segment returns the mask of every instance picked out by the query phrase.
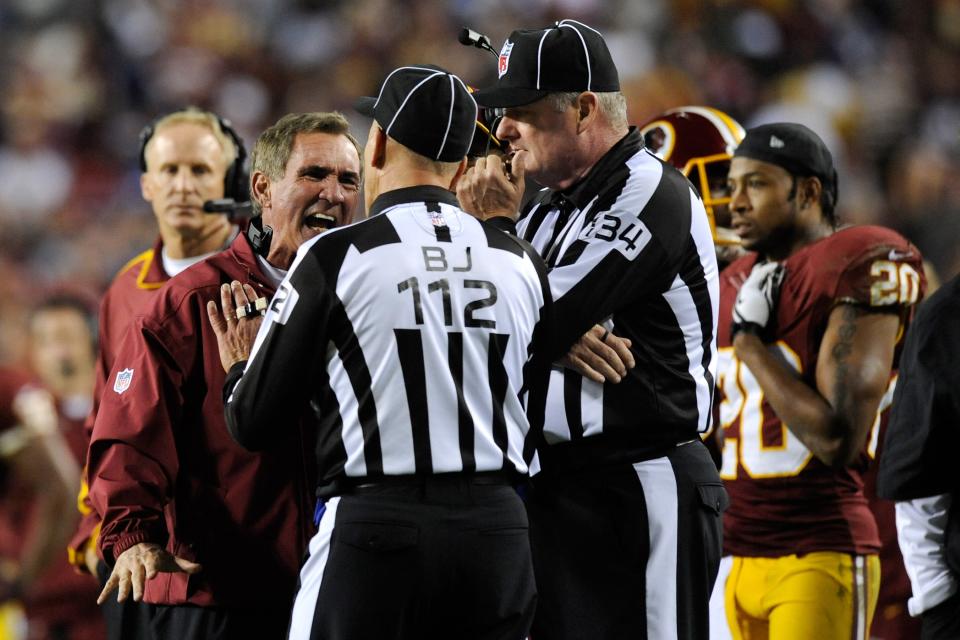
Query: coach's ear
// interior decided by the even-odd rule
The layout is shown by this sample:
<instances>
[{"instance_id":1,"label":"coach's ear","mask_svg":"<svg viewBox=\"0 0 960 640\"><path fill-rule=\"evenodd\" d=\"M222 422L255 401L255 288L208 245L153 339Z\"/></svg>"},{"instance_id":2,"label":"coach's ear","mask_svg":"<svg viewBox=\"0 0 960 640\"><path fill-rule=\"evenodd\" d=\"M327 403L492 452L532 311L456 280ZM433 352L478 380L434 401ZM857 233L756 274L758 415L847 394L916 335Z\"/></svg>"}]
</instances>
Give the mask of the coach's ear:
<instances>
[{"instance_id":1,"label":"coach's ear","mask_svg":"<svg viewBox=\"0 0 960 640\"><path fill-rule=\"evenodd\" d=\"M266 174L260 171L255 171L252 175L250 180L251 186L251 197L255 199L259 204L262 210L271 208L270 181Z\"/></svg>"},{"instance_id":2,"label":"coach's ear","mask_svg":"<svg viewBox=\"0 0 960 640\"><path fill-rule=\"evenodd\" d=\"M457 186L461 177L463 176L466 171L468 165L468 161L466 157L464 157L459 164L455 173L452 178L448 189L452 192L456 193Z\"/></svg>"}]
</instances>

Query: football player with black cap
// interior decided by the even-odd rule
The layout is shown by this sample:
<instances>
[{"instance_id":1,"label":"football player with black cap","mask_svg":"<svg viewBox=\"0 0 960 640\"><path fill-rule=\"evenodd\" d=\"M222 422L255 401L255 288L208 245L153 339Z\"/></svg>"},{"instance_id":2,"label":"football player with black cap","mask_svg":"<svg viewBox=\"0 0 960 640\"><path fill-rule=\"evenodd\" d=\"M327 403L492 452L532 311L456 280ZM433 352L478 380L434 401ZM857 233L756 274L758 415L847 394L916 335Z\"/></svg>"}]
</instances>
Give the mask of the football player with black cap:
<instances>
[{"instance_id":1,"label":"football player with black cap","mask_svg":"<svg viewBox=\"0 0 960 640\"><path fill-rule=\"evenodd\" d=\"M365 193L369 218L305 243L264 320L249 362L233 362L224 392L227 423L234 438L249 450L265 447L292 425L291 418L309 407L320 417L316 455L319 477L318 532L310 544L292 614L290 639L425 638L521 639L528 633L536 600L526 512L512 485L526 477L533 439L539 435L524 411L541 416L548 361L540 344L550 332L551 296L543 262L530 246L461 211L452 190L466 165L466 155L474 138L477 105L460 78L438 67L412 64L390 72L376 97L360 98L356 110L373 118L365 151Z\"/></svg>"},{"instance_id":2,"label":"football player with black cap","mask_svg":"<svg viewBox=\"0 0 960 640\"><path fill-rule=\"evenodd\" d=\"M896 377L898 343L924 290L921 256L914 246L892 230L871 226L838 227L835 211L838 181L831 154L817 134L801 124L777 123L750 128L735 152L728 177L732 226L748 253L721 273L717 405L726 434L722 475L732 500L724 521L724 551L734 559L725 587L726 614L733 638L867 638L877 599L880 576L878 528L863 491L863 475L885 422Z\"/></svg>"},{"instance_id":3,"label":"football player with black cap","mask_svg":"<svg viewBox=\"0 0 960 640\"><path fill-rule=\"evenodd\" d=\"M538 609L531 635L541 640L612 637L707 638L708 602L720 559L721 514L728 500L714 464L699 436L710 427L718 298L718 271L710 224L700 196L680 172L645 150L641 132L628 126L616 66L600 32L576 20L562 20L541 29L513 31L499 53L497 85L475 93L479 104L503 110L495 135L507 144L513 167L507 174L499 157L482 158L462 179L457 193L463 207L479 217L517 219L516 231L546 259L558 317L556 347L564 351L588 331L596 346L609 347L612 334L628 339L636 366L617 379L599 381L558 365L551 370L543 442L538 451L540 468L527 501L538 586ZM546 187L518 212L525 175Z\"/></svg>"}]
</instances>

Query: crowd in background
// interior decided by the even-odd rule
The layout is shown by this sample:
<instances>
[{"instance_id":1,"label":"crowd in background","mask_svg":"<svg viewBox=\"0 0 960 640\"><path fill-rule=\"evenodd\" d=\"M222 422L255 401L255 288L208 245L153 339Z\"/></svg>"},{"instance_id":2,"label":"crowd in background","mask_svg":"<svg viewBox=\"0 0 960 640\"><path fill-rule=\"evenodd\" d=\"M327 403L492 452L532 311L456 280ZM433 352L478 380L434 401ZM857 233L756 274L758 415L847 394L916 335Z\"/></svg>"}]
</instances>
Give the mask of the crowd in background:
<instances>
[{"instance_id":1,"label":"crowd in background","mask_svg":"<svg viewBox=\"0 0 960 640\"><path fill-rule=\"evenodd\" d=\"M824 138L837 160L840 179L839 215L843 222L884 224L900 231L915 243L945 279L960 271L960 60L960 3L956 0L708 0L296 0L5 0L0 8L0 360L21 360L23 316L39 292L66 286L99 295L119 267L154 240L156 226L149 208L140 197L137 134L155 115L190 103L209 108L229 119L250 145L264 127L286 112L339 109L355 122L361 139L367 127L349 107L357 95L369 95L387 70L405 63L438 62L479 87L491 83L497 70L493 55L457 44L462 25L487 34L497 49L516 24L537 28L562 17L578 18L602 30L620 71L631 123L638 124L668 107L702 103L725 110L746 125L785 120L806 123Z\"/></svg>"}]
</instances>

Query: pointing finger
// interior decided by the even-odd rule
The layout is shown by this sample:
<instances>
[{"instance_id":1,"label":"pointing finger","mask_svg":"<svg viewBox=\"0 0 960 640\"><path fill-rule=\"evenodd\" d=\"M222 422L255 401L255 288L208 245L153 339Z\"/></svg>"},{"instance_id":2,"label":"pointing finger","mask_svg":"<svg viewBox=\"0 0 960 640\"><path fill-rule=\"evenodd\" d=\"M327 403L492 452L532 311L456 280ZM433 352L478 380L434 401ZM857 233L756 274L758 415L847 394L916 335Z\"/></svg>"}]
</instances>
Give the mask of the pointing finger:
<instances>
[{"instance_id":1,"label":"pointing finger","mask_svg":"<svg viewBox=\"0 0 960 640\"><path fill-rule=\"evenodd\" d=\"M97 599L97 604L99 605L104 603L111 592L118 587L118 579L116 574L116 570L113 571L109 577Z\"/></svg>"}]
</instances>

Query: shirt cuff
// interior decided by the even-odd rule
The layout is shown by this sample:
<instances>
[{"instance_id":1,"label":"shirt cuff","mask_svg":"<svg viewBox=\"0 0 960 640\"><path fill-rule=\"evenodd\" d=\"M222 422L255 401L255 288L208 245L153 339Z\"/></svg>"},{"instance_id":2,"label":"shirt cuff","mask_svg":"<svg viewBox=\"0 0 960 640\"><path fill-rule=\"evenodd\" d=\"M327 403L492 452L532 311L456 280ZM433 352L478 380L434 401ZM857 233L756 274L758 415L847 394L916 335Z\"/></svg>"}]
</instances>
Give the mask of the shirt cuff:
<instances>
[{"instance_id":1,"label":"shirt cuff","mask_svg":"<svg viewBox=\"0 0 960 640\"><path fill-rule=\"evenodd\" d=\"M248 361L244 360L234 364L227 373L224 384L222 398L224 406L226 406L245 370Z\"/></svg>"},{"instance_id":2,"label":"shirt cuff","mask_svg":"<svg viewBox=\"0 0 960 640\"><path fill-rule=\"evenodd\" d=\"M141 530L120 535L114 543L111 550L112 558L114 562L118 559L121 554L130 548L140 543L152 542L157 543L156 539L150 535L148 531Z\"/></svg>"},{"instance_id":3,"label":"shirt cuff","mask_svg":"<svg viewBox=\"0 0 960 640\"><path fill-rule=\"evenodd\" d=\"M913 596L908 600L908 608L911 616L917 616L948 599L958 591L958 581L948 565L946 558L945 528L952 498L948 493L942 495L899 502L895 505L898 540L907 573L910 579Z\"/></svg>"}]
</instances>

